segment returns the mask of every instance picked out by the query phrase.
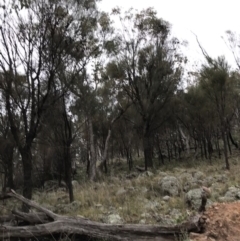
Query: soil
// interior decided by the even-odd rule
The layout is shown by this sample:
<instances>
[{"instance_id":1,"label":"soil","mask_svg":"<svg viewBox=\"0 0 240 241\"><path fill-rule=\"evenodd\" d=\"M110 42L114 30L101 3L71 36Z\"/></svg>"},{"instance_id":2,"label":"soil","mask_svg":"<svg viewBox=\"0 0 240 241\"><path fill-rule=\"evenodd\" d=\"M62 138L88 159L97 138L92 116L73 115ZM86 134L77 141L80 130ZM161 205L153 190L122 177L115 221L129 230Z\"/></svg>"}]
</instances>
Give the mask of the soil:
<instances>
[{"instance_id":1,"label":"soil","mask_svg":"<svg viewBox=\"0 0 240 241\"><path fill-rule=\"evenodd\" d=\"M200 234L196 234L192 233L190 235L190 240L193 241L240 241L240 202L235 202L231 203L217 203L208 208L203 214L203 219L205 222L205 228L204 233Z\"/></svg>"}]
</instances>

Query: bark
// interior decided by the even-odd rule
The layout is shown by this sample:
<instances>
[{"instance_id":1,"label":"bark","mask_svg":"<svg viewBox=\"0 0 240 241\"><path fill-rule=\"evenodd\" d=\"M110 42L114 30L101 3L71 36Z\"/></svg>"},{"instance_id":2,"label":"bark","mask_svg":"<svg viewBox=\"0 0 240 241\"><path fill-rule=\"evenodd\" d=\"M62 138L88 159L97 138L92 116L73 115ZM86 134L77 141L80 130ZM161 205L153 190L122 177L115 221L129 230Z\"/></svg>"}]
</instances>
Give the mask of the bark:
<instances>
[{"instance_id":1,"label":"bark","mask_svg":"<svg viewBox=\"0 0 240 241\"><path fill-rule=\"evenodd\" d=\"M0 139L0 159L2 160L2 164L4 169L4 181L2 184L3 189L4 191L6 187L11 188L11 189L14 188L13 175L13 155L15 146L14 145L13 140L10 140L6 137Z\"/></svg>"},{"instance_id":2,"label":"bark","mask_svg":"<svg viewBox=\"0 0 240 241\"><path fill-rule=\"evenodd\" d=\"M7 170L7 187L12 188L10 189L14 188L13 173L13 157L14 147L11 147L9 151L8 152Z\"/></svg>"},{"instance_id":3,"label":"bark","mask_svg":"<svg viewBox=\"0 0 240 241\"><path fill-rule=\"evenodd\" d=\"M122 116L124 112L122 111L113 119L112 120L109 125L108 132L105 142L104 147L104 149L101 162L99 166L99 168L102 172L103 170L103 168L106 174L108 170L107 169L107 157L109 146L109 142L111 137L112 131L112 127L115 122Z\"/></svg>"},{"instance_id":4,"label":"bark","mask_svg":"<svg viewBox=\"0 0 240 241\"><path fill-rule=\"evenodd\" d=\"M222 136L224 147L224 154L226 169L229 170L230 170L230 166L228 158L227 142L227 141L225 133L225 129L223 127L222 129Z\"/></svg>"},{"instance_id":5,"label":"bark","mask_svg":"<svg viewBox=\"0 0 240 241\"><path fill-rule=\"evenodd\" d=\"M66 145L68 146L64 147L65 159L64 157L65 167L65 180L68 188L69 196L69 201L72 202L74 201L73 189L72 184L72 171L71 158L70 149L70 145Z\"/></svg>"},{"instance_id":6,"label":"bark","mask_svg":"<svg viewBox=\"0 0 240 241\"><path fill-rule=\"evenodd\" d=\"M170 152L169 141L166 141L167 150L168 154L168 159L170 163L171 157Z\"/></svg>"},{"instance_id":7,"label":"bark","mask_svg":"<svg viewBox=\"0 0 240 241\"><path fill-rule=\"evenodd\" d=\"M22 158L23 170L23 196L27 198L27 199L31 199L32 197L32 159L31 146L28 145L23 148L20 148L20 153ZM29 211L29 207L24 203L23 204L22 209L24 212L28 212Z\"/></svg>"},{"instance_id":8,"label":"bark","mask_svg":"<svg viewBox=\"0 0 240 241\"><path fill-rule=\"evenodd\" d=\"M151 137L152 138L148 123L146 123L145 126L143 138L143 147L144 151L145 167L146 172L148 168L148 167L153 168L152 151L153 146Z\"/></svg>"},{"instance_id":9,"label":"bark","mask_svg":"<svg viewBox=\"0 0 240 241\"><path fill-rule=\"evenodd\" d=\"M90 181L95 181L96 179L96 155L94 141L93 125L92 123L91 116L88 120L89 137L90 141L90 156L88 170L88 177Z\"/></svg>"},{"instance_id":10,"label":"bark","mask_svg":"<svg viewBox=\"0 0 240 241\"><path fill-rule=\"evenodd\" d=\"M99 168L102 172L103 170L103 168L105 173L107 173L108 169L107 168L107 158L109 143L112 131L111 129L111 125L108 130L108 134L106 139L105 142L104 149L101 162L99 166Z\"/></svg>"},{"instance_id":11,"label":"bark","mask_svg":"<svg viewBox=\"0 0 240 241\"><path fill-rule=\"evenodd\" d=\"M235 142L232 136L231 132L230 130L228 134L231 142L237 149L239 148L238 143Z\"/></svg>"},{"instance_id":12,"label":"bark","mask_svg":"<svg viewBox=\"0 0 240 241\"><path fill-rule=\"evenodd\" d=\"M58 215L38 205L37 203L27 199L11 190L6 196L15 198L21 201L27 205L37 209L40 213L23 213L18 211L14 211L11 216L11 220L5 216L3 221L13 221L8 226L5 222L0 228L0 239L19 238L32 238L36 239L40 237L53 237L57 234L64 234L68 236L74 235L80 239L84 237L89 240L93 239L96 240L121 241L119 240L130 241L175 241L177 236L187 232L200 232L203 224L199 221L202 216L198 215L183 223L178 225L170 226L148 225L133 224L115 225L100 223L79 217L71 217ZM25 226L16 226L17 224L21 225L23 222Z\"/></svg>"},{"instance_id":13,"label":"bark","mask_svg":"<svg viewBox=\"0 0 240 241\"><path fill-rule=\"evenodd\" d=\"M229 139L229 135L226 135L227 142L228 148L230 155L232 155L232 152L230 143Z\"/></svg>"}]
</instances>

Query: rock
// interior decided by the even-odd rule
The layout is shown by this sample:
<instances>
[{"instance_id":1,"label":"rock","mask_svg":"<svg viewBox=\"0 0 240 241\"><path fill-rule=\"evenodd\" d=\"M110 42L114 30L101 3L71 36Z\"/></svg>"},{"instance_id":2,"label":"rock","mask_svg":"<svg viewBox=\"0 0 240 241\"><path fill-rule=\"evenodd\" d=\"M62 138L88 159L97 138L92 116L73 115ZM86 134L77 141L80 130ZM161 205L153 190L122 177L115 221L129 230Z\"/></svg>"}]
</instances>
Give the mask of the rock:
<instances>
[{"instance_id":1,"label":"rock","mask_svg":"<svg viewBox=\"0 0 240 241\"><path fill-rule=\"evenodd\" d=\"M163 177L164 177L169 175L165 172L159 171L157 173L158 176Z\"/></svg>"},{"instance_id":2,"label":"rock","mask_svg":"<svg viewBox=\"0 0 240 241\"><path fill-rule=\"evenodd\" d=\"M200 208L202 201L202 189L200 188L196 189L194 189L189 191L186 195L186 202L188 206L194 210L198 210ZM211 202L208 198L207 203L206 207L207 205L208 207L211 203Z\"/></svg>"},{"instance_id":3,"label":"rock","mask_svg":"<svg viewBox=\"0 0 240 241\"><path fill-rule=\"evenodd\" d=\"M116 196L120 196L126 194L127 192L124 188L120 188L116 193Z\"/></svg>"},{"instance_id":4,"label":"rock","mask_svg":"<svg viewBox=\"0 0 240 241\"><path fill-rule=\"evenodd\" d=\"M145 204L145 208L148 209L152 209L152 210L159 206L160 205L159 202L155 201L149 201Z\"/></svg>"},{"instance_id":5,"label":"rock","mask_svg":"<svg viewBox=\"0 0 240 241\"><path fill-rule=\"evenodd\" d=\"M143 217L145 221L146 218L151 218L151 215L148 213L142 213L141 216L142 219Z\"/></svg>"},{"instance_id":6,"label":"rock","mask_svg":"<svg viewBox=\"0 0 240 241\"><path fill-rule=\"evenodd\" d=\"M224 197L220 197L219 200L221 202L228 202L235 201L240 199L240 188L234 187L229 187L227 192L225 193Z\"/></svg>"},{"instance_id":7,"label":"rock","mask_svg":"<svg viewBox=\"0 0 240 241\"><path fill-rule=\"evenodd\" d=\"M144 194L148 192L148 189L146 187L142 187L141 190L142 193Z\"/></svg>"},{"instance_id":8,"label":"rock","mask_svg":"<svg viewBox=\"0 0 240 241\"><path fill-rule=\"evenodd\" d=\"M162 199L167 202L170 200L170 196L164 196Z\"/></svg>"},{"instance_id":9,"label":"rock","mask_svg":"<svg viewBox=\"0 0 240 241\"><path fill-rule=\"evenodd\" d=\"M184 172L185 173L182 173L177 177L181 180L182 188L184 192L188 192L191 189L197 186L196 183L193 178L192 174Z\"/></svg>"},{"instance_id":10,"label":"rock","mask_svg":"<svg viewBox=\"0 0 240 241\"><path fill-rule=\"evenodd\" d=\"M169 215L173 218L172 219L176 220L179 219L180 216L181 218L182 214L180 211L180 210L174 208L170 211Z\"/></svg>"},{"instance_id":11,"label":"rock","mask_svg":"<svg viewBox=\"0 0 240 241\"><path fill-rule=\"evenodd\" d=\"M226 174L221 174L214 176L215 181L221 183L226 183L227 179L228 181L228 176L227 178Z\"/></svg>"},{"instance_id":12,"label":"rock","mask_svg":"<svg viewBox=\"0 0 240 241\"><path fill-rule=\"evenodd\" d=\"M126 176L127 179L132 179L138 177L138 174L135 172L133 172L127 175Z\"/></svg>"},{"instance_id":13,"label":"rock","mask_svg":"<svg viewBox=\"0 0 240 241\"><path fill-rule=\"evenodd\" d=\"M142 177L150 177L154 175L153 173L149 171L145 171L145 172L139 175Z\"/></svg>"},{"instance_id":14,"label":"rock","mask_svg":"<svg viewBox=\"0 0 240 241\"><path fill-rule=\"evenodd\" d=\"M97 208L102 208L103 207L102 204L95 204L94 206Z\"/></svg>"},{"instance_id":15,"label":"rock","mask_svg":"<svg viewBox=\"0 0 240 241\"><path fill-rule=\"evenodd\" d=\"M206 177L206 176L203 172L199 171L194 172L191 174L193 174L193 178L194 180L200 182L198 181L202 181L203 182Z\"/></svg>"},{"instance_id":16,"label":"rock","mask_svg":"<svg viewBox=\"0 0 240 241\"><path fill-rule=\"evenodd\" d=\"M81 206L82 205L81 202L76 200L77 201L73 201L73 202L68 204L69 208L73 211L77 211Z\"/></svg>"},{"instance_id":17,"label":"rock","mask_svg":"<svg viewBox=\"0 0 240 241\"><path fill-rule=\"evenodd\" d=\"M75 189L79 188L80 185L79 185L78 181L74 180L72 180L72 185L73 189Z\"/></svg>"},{"instance_id":18,"label":"rock","mask_svg":"<svg viewBox=\"0 0 240 241\"><path fill-rule=\"evenodd\" d=\"M180 193L180 183L178 179L176 177L172 176L167 176L163 178L162 178L159 184L160 184L161 191L163 195L176 196L178 196Z\"/></svg>"},{"instance_id":19,"label":"rock","mask_svg":"<svg viewBox=\"0 0 240 241\"><path fill-rule=\"evenodd\" d=\"M123 219L118 215L120 214L111 214L109 215L108 215L106 219L106 223L111 224L123 224Z\"/></svg>"}]
</instances>

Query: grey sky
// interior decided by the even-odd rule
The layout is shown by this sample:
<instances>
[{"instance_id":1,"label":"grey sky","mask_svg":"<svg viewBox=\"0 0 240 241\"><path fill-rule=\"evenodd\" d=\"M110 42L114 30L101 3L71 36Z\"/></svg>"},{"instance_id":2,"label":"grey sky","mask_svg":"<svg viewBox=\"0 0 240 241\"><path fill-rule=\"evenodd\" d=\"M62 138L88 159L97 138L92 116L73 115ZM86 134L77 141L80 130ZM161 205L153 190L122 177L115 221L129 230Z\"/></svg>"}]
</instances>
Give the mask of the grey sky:
<instances>
[{"instance_id":1,"label":"grey sky","mask_svg":"<svg viewBox=\"0 0 240 241\"><path fill-rule=\"evenodd\" d=\"M230 64L234 65L234 61L231 53L228 49L221 36L225 36L225 30L231 30L240 33L240 13L239 15L240 4L240 0L163 0L123 0L119 1L109 0L103 0L100 4L101 9L108 12L115 6L123 7L123 11L132 7L140 10L144 8L153 7L157 10L158 16L168 21L172 24L172 31L175 36L182 40L187 40L189 44L186 50L186 53L191 61L192 62L203 59L201 52L198 46L193 32L197 35L199 40L203 46L211 56L216 57L220 55L225 55Z\"/></svg>"}]
</instances>

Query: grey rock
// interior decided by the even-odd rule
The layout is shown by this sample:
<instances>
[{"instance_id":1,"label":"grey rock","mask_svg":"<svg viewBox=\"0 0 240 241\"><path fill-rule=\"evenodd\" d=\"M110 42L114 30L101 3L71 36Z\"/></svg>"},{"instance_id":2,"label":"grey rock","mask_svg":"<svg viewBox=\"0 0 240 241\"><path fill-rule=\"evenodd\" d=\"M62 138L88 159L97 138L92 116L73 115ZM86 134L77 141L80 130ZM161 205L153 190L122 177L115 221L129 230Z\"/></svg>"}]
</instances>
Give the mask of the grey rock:
<instances>
[{"instance_id":1,"label":"grey rock","mask_svg":"<svg viewBox=\"0 0 240 241\"><path fill-rule=\"evenodd\" d=\"M78 189L80 185L79 185L78 181L74 180L72 180L72 185L73 189Z\"/></svg>"},{"instance_id":2,"label":"grey rock","mask_svg":"<svg viewBox=\"0 0 240 241\"><path fill-rule=\"evenodd\" d=\"M164 176L166 177L162 178L159 184L160 184L161 191L163 195L176 196L178 196L180 193L181 188L180 187L180 183L178 179L176 177L172 176Z\"/></svg>"},{"instance_id":3,"label":"grey rock","mask_svg":"<svg viewBox=\"0 0 240 241\"><path fill-rule=\"evenodd\" d=\"M141 218L147 219L145 218L151 218L151 215L148 213L143 213L141 214Z\"/></svg>"},{"instance_id":4,"label":"grey rock","mask_svg":"<svg viewBox=\"0 0 240 241\"><path fill-rule=\"evenodd\" d=\"M229 202L233 201L240 200L240 188L234 187L229 187L227 192L225 193L224 197L220 197L219 200L221 202Z\"/></svg>"},{"instance_id":5,"label":"grey rock","mask_svg":"<svg viewBox=\"0 0 240 241\"><path fill-rule=\"evenodd\" d=\"M150 177L154 175L153 173L149 171L145 171L145 172L139 175L142 177Z\"/></svg>"},{"instance_id":6,"label":"grey rock","mask_svg":"<svg viewBox=\"0 0 240 241\"><path fill-rule=\"evenodd\" d=\"M164 177L169 175L165 172L159 171L157 173L158 176L163 177Z\"/></svg>"},{"instance_id":7,"label":"grey rock","mask_svg":"<svg viewBox=\"0 0 240 241\"><path fill-rule=\"evenodd\" d=\"M189 208L193 209L194 210L198 210L200 208L202 200L202 190L201 188L197 188L197 189L190 190L186 195L186 202ZM208 207L211 203L211 202L208 198L207 203L206 207L207 205Z\"/></svg>"},{"instance_id":8,"label":"grey rock","mask_svg":"<svg viewBox=\"0 0 240 241\"><path fill-rule=\"evenodd\" d=\"M226 174L220 174L215 176L214 177L215 181L221 183L227 183L225 182L229 179L228 178Z\"/></svg>"},{"instance_id":9,"label":"grey rock","mask_svg":"<svg viewBox=\"0 0 240 241\"><path fill-rule=\"evenodd\" d=\"M162 199L167 202L170 200L170 196L167 195L162 198Z\"/></svg>"},{"instance_id":10,"label":"grey rock","mask_svg":"<svg viewBox=\"0 0 240 241\"><path fill-rule=\"evenodd\" d=\"M152 209L152 210L159 206L160 205L159 202L155 201L149 201L144 205L146 209Z\"/></svg>"},{"instance_id":11,"label":"grey rock","mask_svg":"<svg viewBox=\"0 0 240 241\"><path fill-rule=\"evenodd\" d=\"M97 208L99 208L103 207L102 204L95 204L94 206Z\"/></svg>"},{"instance_id":12,"label":"grey rock","mask_svg":"<svg viewBox=\"0 0 240 241\"><path fill-rule=\"evenodd\" d=\"M199 171L195 171L197 172L193 172L193 178L198 181L203 181L206 177L206 176L203 172Z\"/></svg>"},{"instance_id":13,"label":"grey rock","mask_svg":"<svg viewBox=\"0 0 240 241\"><path fill-rule=\"evenodd\" d=\"M124 223L123 219L118 215L120 214L112 214L108 215L105 221L106 223L111 224L122 224Z\"/></svg>"},{"instance_id":14,"label":"grey rock","mask_svg":"<svg viewBox=\"0 0 240 241\"><path fill-rule=\"evenodd\" d=\"M145 187L143 187L142 186L141 191L143 194L148 192L148 189Z\"/></svg>"},{"instance_id":15,"label":"grey rock","mask_svg":"<svg viewBox=\"0 0 240 241\"><path fill-rule=\"evenodd\" d=\"M117 196L120 196L126 194L127 192L124 188L120 188L116 193Z\"/></svg>"},{"instance_id":16,"label":"grey rock","mask_svg":"<svg viewBox=\"0 0 240 241\"><path fill-rule=\"evenodd\" d=\"M127 179L132 179L138 177L138 174L135 172L133 172L127 175L126 176Z\"/></svg>"},{"instance_id":17,"label":"grey rock","mask_svg":"<svg viewBox=\"0 0 240 241\"><path fill-rule=\"evenodd\" d=\"M196 183L194 179L193 178L192 174L184 172L185 173L180 174L178 178L181 180L182 188L184 192L188 192L191 189L195 187L196 187Z\"/></svg>"}]
</instances>

